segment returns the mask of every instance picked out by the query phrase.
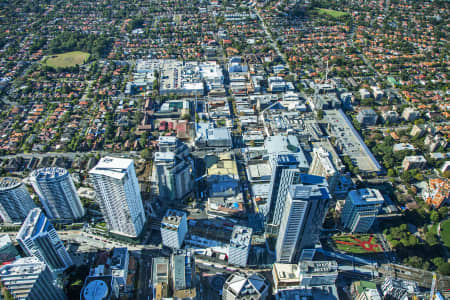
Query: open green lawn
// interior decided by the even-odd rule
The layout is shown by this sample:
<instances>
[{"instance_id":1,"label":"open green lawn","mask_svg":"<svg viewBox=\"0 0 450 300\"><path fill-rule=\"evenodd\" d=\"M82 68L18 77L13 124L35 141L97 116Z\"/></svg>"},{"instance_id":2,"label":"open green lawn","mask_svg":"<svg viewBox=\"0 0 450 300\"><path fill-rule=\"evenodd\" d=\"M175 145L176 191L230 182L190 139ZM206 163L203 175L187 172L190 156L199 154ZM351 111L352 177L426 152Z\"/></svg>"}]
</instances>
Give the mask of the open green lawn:
<instances>
[{"instance_id":1,"label":"open green lawn","mask_svg":"<svg viewBox=\"0 0 450 300\"><path fill-rule=\"evenodd\" d=\"M85 52L77 51L72 51L74 52L70 52L59 54L51 55L47 57L44 63L48 66L55 68L59 68L72 67L77 65L81 65L89 58L90 54Z\"/></svg>"},{"instance_id":2,"label":"open green lawn","mask_svg":"<svg viewBox=\"0 0 450 300\"><path fill-rule=\"evenodd\" d=\"M343 12L334 10L320 8L319 10L318 8L318 13L324 15L322 14L328 15L334 18L341 18L339 17L347 16L348 14L347 12Z\"/></svg>"},{"instance_id":3,"label":"open green lawn","mask_svg":"<svg viewBox=\"0 0 450 300\"><path fill-rule=\"evenodd\" d=\"M335 247L339 250L343 252L357 254L374 253L378 253L383 251L381 246L376 236L372 236L368 234L356 234L354 235L349 235L333 236L333 242Z\"/></svg>"},{"instance_id":4,"label":"open green lawn","mask_svg":"<svg viewBox=\"0 0 450 300\"><path fill-rule=\"evenodd\" d=\"M444 244L446 247L450 248L450 219L447 220L442 222L440 230L441 228L440 234L441 240Z\"/></svg>"}]
</instances>

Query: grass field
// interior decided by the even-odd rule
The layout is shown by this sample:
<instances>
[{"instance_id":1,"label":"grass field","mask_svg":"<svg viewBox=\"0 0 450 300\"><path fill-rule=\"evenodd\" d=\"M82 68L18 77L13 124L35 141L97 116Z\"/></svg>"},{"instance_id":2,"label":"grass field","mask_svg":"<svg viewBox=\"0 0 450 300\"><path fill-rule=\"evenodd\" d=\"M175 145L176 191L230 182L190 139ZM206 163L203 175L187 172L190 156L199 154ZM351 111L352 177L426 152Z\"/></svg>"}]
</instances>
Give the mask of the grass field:
<instances>
[{"instance_id":1,"label":"grass field","mask_svg":"<svg viewBox=\"0 0 450 300\"><path fill-rule=\"evenodd\" d=\"M318 8L318 13L322 15L328 15L334 18L339 18L345 16L349 15L348 14L347 12L343 12L334 10L320 8L319 10Z\"/></svg>"},{"instance_id":2,"label":"grass field","mask_svg":"<svg viewBox=\"0 0 450 300\"><path fill-rule=\"evenodd\" d=\"M383 251L383 250L377 238L374 236L368 235L349 235L333 236L334 246L339 250L348 253L358 254L371 253L378 253Z\"/></svg>"},{"instance_id":3,"label":"grass field","mask_svg":"<svg viewBox=\"0 0 450 300\"><path fill-rule=\"evenodd\" d=\"M441 228L440 234L441 240L446 247L450 248L450 219L447 220L442 222L441 224Z\"/></svg>"},{"instance_id":4,"label":"grass field","mask_svg":"<svg viewBox=\"0 0 450 300\"><path fill-rule=\"evenodd\" d=\"M46 60L45 59L45 64L50 67L57 68L73 67L74 66L83 64L89 57L90 55L89 53L78 51L72 51L74 52L69 52L60 54L52 55L48 56Z\"/></svg>"}]
</instances>

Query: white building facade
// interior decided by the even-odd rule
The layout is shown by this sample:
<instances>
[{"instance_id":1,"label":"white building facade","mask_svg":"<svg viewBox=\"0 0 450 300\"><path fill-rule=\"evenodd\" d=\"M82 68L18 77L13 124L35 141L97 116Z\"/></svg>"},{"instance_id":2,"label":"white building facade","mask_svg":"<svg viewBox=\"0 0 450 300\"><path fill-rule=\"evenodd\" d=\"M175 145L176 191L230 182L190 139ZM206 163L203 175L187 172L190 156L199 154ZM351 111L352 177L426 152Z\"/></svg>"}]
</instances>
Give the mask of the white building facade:
<instances>
[{"instance_id":1,"label":"white building facade","mask_svg":"<svg viewBox=\"0 0 450 300\"><path fill-rule=\"evenodd\" d=\"M129 159L110 157L104 157L98 163L89 173L96 193L97 199L109 230L113 233L130 237L137 237L141 232L145 223L145 215L139 186L134 166L133 160Z\"/></svg>"},{"instance_id":2,"label":"white building facade","mask_svg":"<svg viewBox=\"0 0 450 300\"><path fill-rule=\"evenodd\" d=\"M74 183L68 171L63 168L51 167L53 168L44 168L33 171L30 176L30 180L34 189L40 200L48 217L51 219L67 219L74 220L83 217L85 212L77 193Z\"/></svg>"}]
</instances>

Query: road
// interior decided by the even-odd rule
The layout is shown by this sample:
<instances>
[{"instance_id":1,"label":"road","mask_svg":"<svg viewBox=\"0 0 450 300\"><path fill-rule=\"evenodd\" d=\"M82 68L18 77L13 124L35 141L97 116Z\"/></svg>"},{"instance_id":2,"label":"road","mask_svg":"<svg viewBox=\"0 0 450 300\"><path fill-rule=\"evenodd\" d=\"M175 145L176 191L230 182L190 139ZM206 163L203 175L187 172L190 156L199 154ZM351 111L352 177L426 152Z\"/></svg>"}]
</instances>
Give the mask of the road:
<instances>
[{"instance_id":1,"label":"road","mask_svg":"<svg viewBox=\"0 0 450 300\"><path fill-rule=\"evenodd\" d=\"M73 159L77 157L90 154L95 154L93 155L100 154L101 156L110 155L117 155L115 156L122 155L133 156L133 152L127 152L127 154L123 153L117 153L105 151L90 151L88 152L57 152L35 153L22 153L10 155L6 155L0 156L0 159L9 159L13 158L20 157L27 159L36 158L51 157L55 157L55 156L68 158Z\"/></svg>"}]
</instances>

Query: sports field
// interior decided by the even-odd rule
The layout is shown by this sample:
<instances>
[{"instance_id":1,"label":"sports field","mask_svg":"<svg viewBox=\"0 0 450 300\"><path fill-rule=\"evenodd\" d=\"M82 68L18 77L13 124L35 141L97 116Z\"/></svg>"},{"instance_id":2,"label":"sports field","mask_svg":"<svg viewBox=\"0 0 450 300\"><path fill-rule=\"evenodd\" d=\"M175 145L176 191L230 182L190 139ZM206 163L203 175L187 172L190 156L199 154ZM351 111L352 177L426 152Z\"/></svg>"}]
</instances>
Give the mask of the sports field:
<instances>
[{"instance_id":1,"label":"sports field","mask_svg":"<svg viewBox=\"0 0 450 300\"><path fill-rule=\"evenodd\" d=\"M447 220L442 222L441 225L441 230L440 234L441 236L441 240L444 244L446 247L450 248L450 219Z\"/></svg>"},{"instance_id":2,"label":"sports field","mask_svg":"<svg viewBox=\"0 0 450 300\"><path fill-rule=\"evenodd\" d=\"M346 12L338 11L329 9L325 9L322 8L318 9L318 13L324 15L322 14L328 15L334 18L339 18L348 15L348 13Z\"/></svg>"},{"instance_id":3,"label":"sports field","mask_svg":"<svg viewBox=\"0 0 450 300\"><path fill-rule=\"evenodd\" d=\"M378 253L383 251L382 247L379 243L378 239L375 236L366 234L362 235L347 235L333 236L334 246L339 250L344 252L356 254L371 253Z\"/></svg>"},{"instance_id":4,"label":"sports field","mask_svg":"<svg viewBox=\"0 0 450 300\"><path fill-rule=\"evenodd\" d=\"M89 58L90 54L85 52L77 51L72 51L74 52L69 52L65 53L52 55L48 56L44 63L48 66L55 68L59 68L72 67L77 65L81 65Z\"/></svg>"}]
</instances>

